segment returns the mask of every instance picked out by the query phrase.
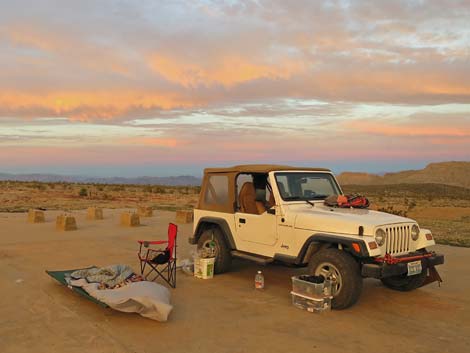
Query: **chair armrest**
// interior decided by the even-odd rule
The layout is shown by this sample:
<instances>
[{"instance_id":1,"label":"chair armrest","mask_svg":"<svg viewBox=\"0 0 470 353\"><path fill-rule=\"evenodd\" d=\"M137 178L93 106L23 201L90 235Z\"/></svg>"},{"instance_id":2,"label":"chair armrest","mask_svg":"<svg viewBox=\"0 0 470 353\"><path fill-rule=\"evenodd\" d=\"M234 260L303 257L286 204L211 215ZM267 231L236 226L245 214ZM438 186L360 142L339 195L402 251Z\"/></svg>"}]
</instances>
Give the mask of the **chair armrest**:
<instances>
[{"instance_id":1,"label":"chair armrest","mask_svg":"<svg viewBox=\"0 0 470 353\"><path fill-rule=\"evenodd\" d=\"M148 248L146 257L151 256L149 255L154 254L165 253L165 250L161 249L163 250L157 249L149 249Z\"/></svg>"},{"instance_id":2,"label":"chair armrest","mask_svg":"<svg viewBox=\"0 0 470 353\"><path fill-rule=\"evenodd\" d=\"M168 243L168 241L152 241L138 240L138 243L143 244L145 243L151 245L155 245Z\"/></svg>"}]
</instances>

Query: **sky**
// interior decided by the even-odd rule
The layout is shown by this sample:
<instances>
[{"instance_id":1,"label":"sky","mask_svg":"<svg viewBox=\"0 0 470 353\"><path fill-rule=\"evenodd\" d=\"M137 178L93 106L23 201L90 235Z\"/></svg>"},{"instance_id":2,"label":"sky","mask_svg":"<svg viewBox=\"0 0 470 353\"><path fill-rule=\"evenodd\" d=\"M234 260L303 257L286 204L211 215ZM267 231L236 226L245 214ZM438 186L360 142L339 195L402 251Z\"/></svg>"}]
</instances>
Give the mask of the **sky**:
<instances>
[{"instance_id":1,"label":"sky","mask_svg":"<svg viewBox=\"0 0 470 353\"><path fill-rule=\"evenodd\" d=\"M329 167L338 172L347 170L377 172L423 168L427 163L454 160L470 160L470 1L306 1L302 0L192 1L132 1L0 0L0 172L77 174L94 176L199 175L204 167L254 163L279 163L303 166Z\"/></svg>"}]
</instances>

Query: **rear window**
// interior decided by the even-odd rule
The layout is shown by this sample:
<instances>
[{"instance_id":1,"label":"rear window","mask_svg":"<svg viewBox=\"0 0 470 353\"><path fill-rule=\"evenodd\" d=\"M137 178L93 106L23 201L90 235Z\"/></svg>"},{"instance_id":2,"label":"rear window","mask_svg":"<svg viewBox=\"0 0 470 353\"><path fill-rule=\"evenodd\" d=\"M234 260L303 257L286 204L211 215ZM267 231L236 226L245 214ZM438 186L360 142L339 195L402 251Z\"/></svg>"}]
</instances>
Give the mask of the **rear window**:
<instances>
[{"instance_id":1,"label":"rear window","mask_svg":"<svg viewBox=\"0 0 470 353\"><path fill-rule=\"evenodd\" d=\"M215 175L209 177L204 197L204 202L207 204L223 205L227 204L228 200L228 185L229 181L228 176L222 175Z\"/></svg>"}]
</instances>

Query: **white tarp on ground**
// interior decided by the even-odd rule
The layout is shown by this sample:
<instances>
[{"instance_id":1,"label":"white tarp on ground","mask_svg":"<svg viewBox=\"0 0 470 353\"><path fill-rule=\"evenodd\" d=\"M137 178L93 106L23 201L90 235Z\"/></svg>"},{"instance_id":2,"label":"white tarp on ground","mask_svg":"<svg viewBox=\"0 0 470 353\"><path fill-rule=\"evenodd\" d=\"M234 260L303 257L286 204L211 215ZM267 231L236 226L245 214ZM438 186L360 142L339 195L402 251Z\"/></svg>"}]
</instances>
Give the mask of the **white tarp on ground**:
<instances>
[{"instance_id":1,"label":"white tarp on ground","mask_svg":"<svg viewBox=\"0 0 470 353\"><path fill-rule=\"evenodd\" d=\"M97 299L108 305L112 308L119 311L131 313L137 313L144 317L154 320L161 321L166 321L173 307L170 303L170 291L165 287L156 283L147 281L134 282L119 288L113 289L98 289L98 283L89 283L83 279L78 280L72 280L71 285L81 287L92 296Z\"/></svg>"}]
</instances>

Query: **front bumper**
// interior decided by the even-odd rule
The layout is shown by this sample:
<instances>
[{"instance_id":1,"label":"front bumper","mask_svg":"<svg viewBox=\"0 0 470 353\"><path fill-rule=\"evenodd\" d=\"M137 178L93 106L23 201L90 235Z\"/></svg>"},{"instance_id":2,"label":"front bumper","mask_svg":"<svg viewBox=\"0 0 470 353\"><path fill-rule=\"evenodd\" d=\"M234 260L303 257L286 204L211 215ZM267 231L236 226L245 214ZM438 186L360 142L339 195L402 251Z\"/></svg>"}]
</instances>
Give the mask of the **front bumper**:
<instances>
[{"instance_id":1,"label":"front bumper","mask_svg":"<svg viewBox=\"0 0 470 353\"><path fill-rule=\"evenodd\" d=\"M408 263L414 261L421 261L423 271L433 267L444 263L444 255L433 253L416 253L394 258L390 261L382 261L374 263L366 263L362 265L361 273L363 277L377 278L377 279L395 276L403 275L408 273Z\"/></svg>"}]
</instances>

